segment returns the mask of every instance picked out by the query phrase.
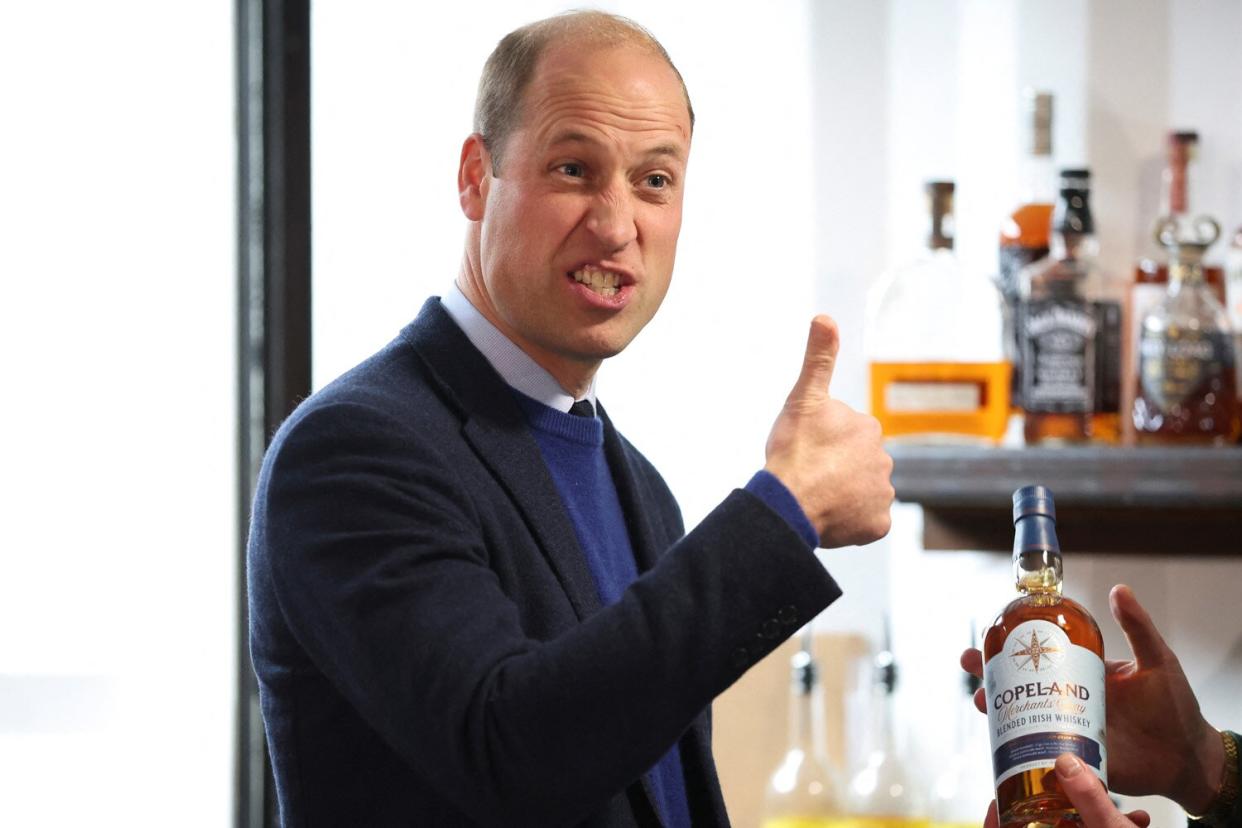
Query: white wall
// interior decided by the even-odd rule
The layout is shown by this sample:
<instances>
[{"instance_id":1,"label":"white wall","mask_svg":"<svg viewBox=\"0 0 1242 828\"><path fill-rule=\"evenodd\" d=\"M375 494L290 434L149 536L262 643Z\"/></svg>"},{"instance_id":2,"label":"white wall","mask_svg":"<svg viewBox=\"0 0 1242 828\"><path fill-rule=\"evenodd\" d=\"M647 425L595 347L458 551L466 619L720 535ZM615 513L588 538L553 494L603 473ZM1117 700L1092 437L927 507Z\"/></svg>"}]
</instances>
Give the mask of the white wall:
<instances>
[{"instance_id":1,"label":"white wall","mask_svg":"<svg viewBox=\"0 0 1242 828\"><path fill-rule=\"evenodd\" d=\"M99 3L80 1L54 4L2 4L0 14L0 359L6 384L0 418L0 796L0 824L8 826L220 826L231 819L236 630L235 411L235 273L233 24L230 4L172 4L150 0Z\"/></svg>"}]
</instances>

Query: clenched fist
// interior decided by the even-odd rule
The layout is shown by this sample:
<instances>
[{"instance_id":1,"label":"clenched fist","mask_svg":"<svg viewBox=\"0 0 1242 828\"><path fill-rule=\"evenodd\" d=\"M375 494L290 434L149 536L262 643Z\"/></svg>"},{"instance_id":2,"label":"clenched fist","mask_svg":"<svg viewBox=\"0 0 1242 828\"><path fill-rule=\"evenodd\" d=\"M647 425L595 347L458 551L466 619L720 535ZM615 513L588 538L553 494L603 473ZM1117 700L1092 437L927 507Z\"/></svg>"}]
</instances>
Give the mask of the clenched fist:
<instances>
[{"instance_id":1,"label":"clenched fist","mask_svg":"<svg viewBox=\"0 0 1242 828\"><path fill-rule=\"evenodd\" d=\"M767 442L765 469L775 475L795 497L820 536L820 546L830 548L869 543L886 535L891 525L890 507L895 494L890 481L892 460L884 450L880 425L875 419L831 398L829 388L839 347L839 333L836 323L824 314L813 318L801 373L773 427Z\"/></svg>"}]
</instances>

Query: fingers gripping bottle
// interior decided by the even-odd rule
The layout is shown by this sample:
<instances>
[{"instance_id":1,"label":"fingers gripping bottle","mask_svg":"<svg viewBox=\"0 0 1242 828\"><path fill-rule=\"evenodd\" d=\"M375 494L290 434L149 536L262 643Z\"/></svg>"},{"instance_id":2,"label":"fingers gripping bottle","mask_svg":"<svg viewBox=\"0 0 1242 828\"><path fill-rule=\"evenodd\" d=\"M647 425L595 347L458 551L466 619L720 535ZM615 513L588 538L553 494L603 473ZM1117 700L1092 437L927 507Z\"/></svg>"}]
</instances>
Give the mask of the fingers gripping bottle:
<instances>
[{"instance_id":1,"label":"fingers gripping bottle","mask_svg":"<svg viewBox=\"0 0 1242 828\"><path fill-rule=\"evenodd\" d=\"M1058 754L1074 753L1107 785L1105 726L1105 673L1102 636L1094 619L1080 604L1062 595L1062 558L1055 532L1055 509L1051 491L1042 486L1026 486L1013 493L1015 581L1019 596L1005 607L984 636L984 685L999 816L1001 827L1053 825L1079 822L1078 814L1060 788L1053 769Z\"/></svg>"}]
</instances>

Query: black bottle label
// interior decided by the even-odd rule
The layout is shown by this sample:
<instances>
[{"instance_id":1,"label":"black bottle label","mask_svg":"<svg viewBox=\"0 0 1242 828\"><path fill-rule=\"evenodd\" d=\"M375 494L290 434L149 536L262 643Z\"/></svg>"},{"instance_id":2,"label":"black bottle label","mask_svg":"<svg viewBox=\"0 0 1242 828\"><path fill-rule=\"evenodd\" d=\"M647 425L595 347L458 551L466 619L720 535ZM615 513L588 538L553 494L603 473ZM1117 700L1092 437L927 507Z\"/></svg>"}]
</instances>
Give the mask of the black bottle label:
<instances>
[{"instance_id":1,"label":"black bottle label","mask_svg":"<svg viewBox=\"0 0 1242 828\"><path fill-rule=\"evenodd\" d=\"M1204 332L1186 328L1171 328L1160 332L1143 331L1139 349L1139 374L1142 394L1148 407L1164 412L1196 402L1199 396L1210 393L1233 371L1232 343L1225 333L1217 331Z\"/></svg>"},{"instance_id":2,"label":"black bottle label","mask_svg":"<svg viewBox=\"0 0 1242 828\"><path fill-rule=\"evenodd\" d=\"M1044 300L1024 303L1019 308L1019 338L1022 348L1022 405L1025 410L1038 413L1084 413L1092 410L1095 401L1095 341L1097 322L1093 308L1085 303L1061 300Z\"/></svg>"}]
</instances>

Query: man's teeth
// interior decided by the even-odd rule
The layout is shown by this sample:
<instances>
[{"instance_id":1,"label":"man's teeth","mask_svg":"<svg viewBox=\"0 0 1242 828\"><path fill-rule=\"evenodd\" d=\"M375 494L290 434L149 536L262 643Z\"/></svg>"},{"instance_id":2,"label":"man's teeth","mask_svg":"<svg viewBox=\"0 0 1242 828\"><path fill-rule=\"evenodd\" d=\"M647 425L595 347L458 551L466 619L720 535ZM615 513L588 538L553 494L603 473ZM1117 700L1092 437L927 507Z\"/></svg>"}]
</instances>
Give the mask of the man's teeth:
<instances>
[{"instance_id":1,"label":"man's teeth","mask_svg":"<svg viewBox=\"0 0 1242 828\"><path fill-rule=\"evenodd\" d=\"M583 268L572 273L573 278L578 282L588 287L602 296L614 296L618 291L621 277L615 273L594 268Z\"/></svg>"}]
</instances>

